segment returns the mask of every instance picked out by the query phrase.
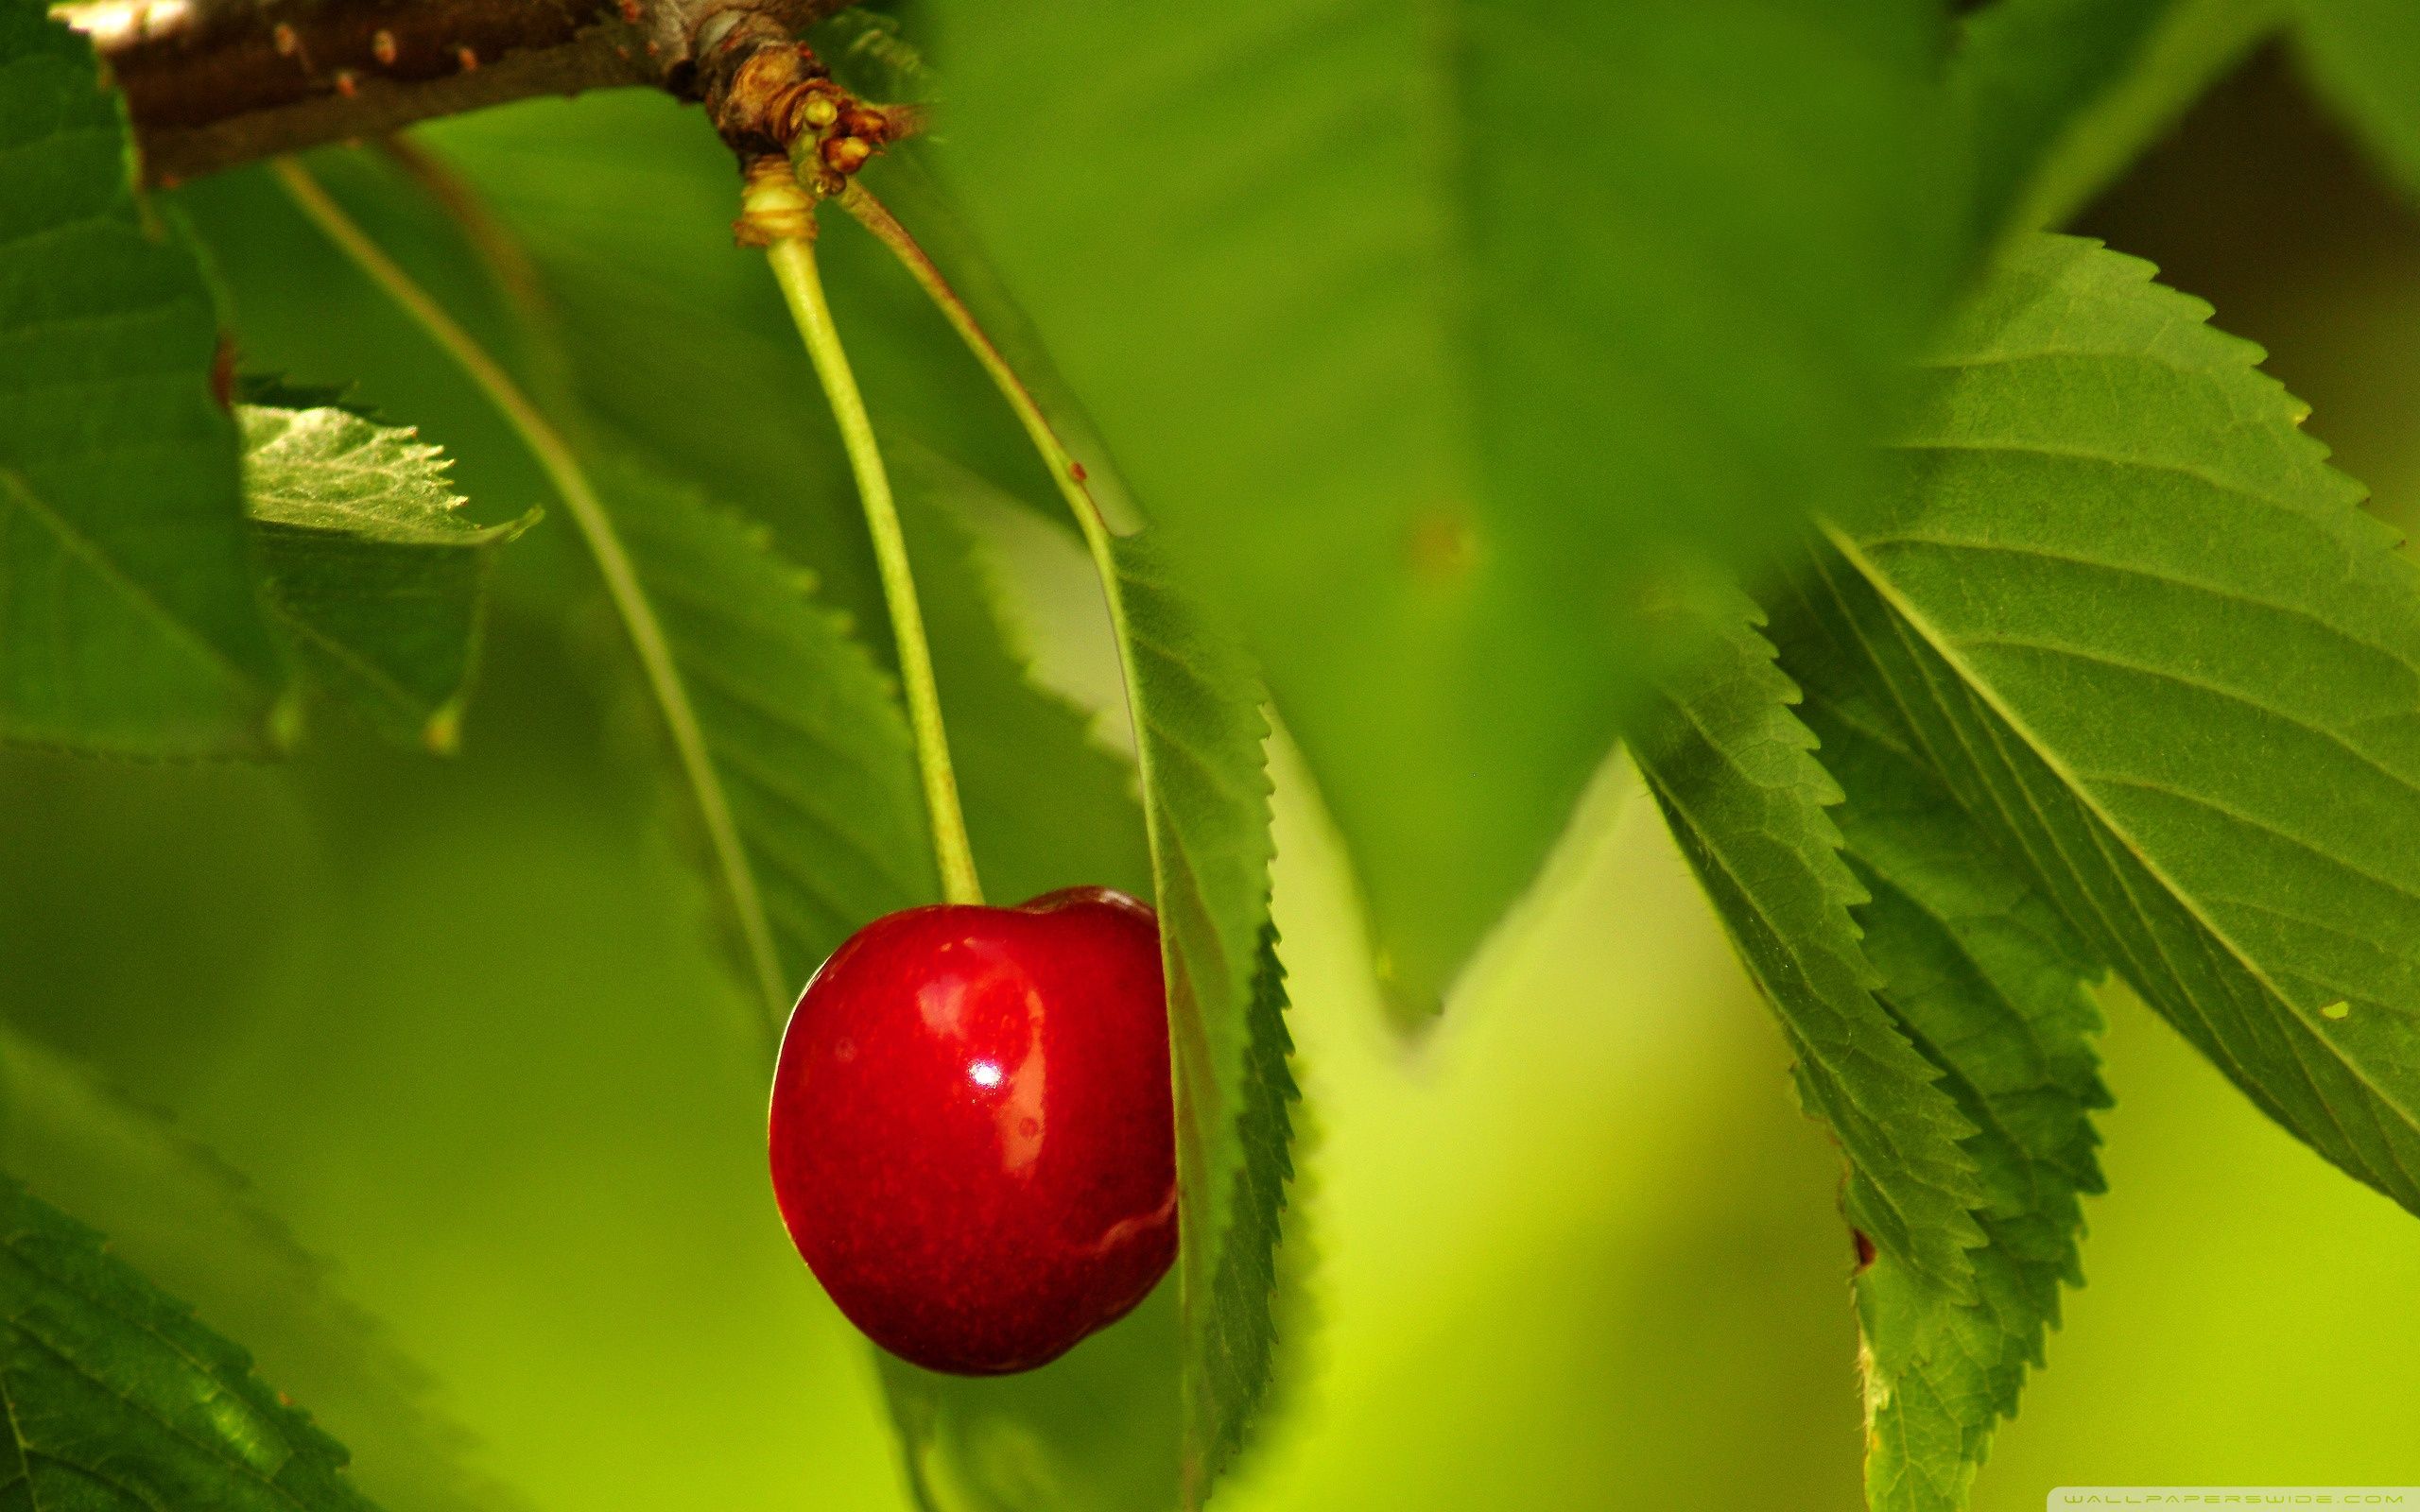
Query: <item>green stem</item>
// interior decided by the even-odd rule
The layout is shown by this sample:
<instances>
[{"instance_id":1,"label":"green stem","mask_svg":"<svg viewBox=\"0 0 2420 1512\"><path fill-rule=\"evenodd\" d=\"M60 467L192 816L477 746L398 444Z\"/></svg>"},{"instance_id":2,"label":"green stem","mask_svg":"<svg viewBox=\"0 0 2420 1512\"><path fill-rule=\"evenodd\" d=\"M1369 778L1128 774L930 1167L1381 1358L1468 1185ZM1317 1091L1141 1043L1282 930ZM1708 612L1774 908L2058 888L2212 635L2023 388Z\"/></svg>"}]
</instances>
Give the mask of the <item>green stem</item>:
<instances>
[{"instance_id":1,"label":"green stem","mask_svg":"<svg viewBox=\"0 0 2420 1512\"><path fill-rule=\"evenodd\" d=\"M1067 449L1031 392L922 246L862 184L853 179L838 199L843 208L890 249L954 328L1011 405L1075 517L1107 591L1115 596L1117 578L1109 527L1086 483L1084 468Z\"/></svg>"},{"instance_id":2,"label":"green stem","mask_svg":"<svg viewBox=\"0 0 2420 1512\"><path fill-rule=\"evenodd\" d=\"M298 162L281 157L272 169L302 211L458 365L507 421L548 478L596 561L609 597L629 633L652 696L662 711L681 766L696 799L710 850L732 899L751 967L771 1013L779 1015L790 999L758 889L722 785L666 638L610 517L572 448L507 371L358 226Z\"/></svg>"},{"instance_id":3,"label":"green stem","mask_svg":"<svg viewBox=\"0 0 2420 1512\"><path fill-rule=\"evenodd\" d=\"M768 258L821 380L858 487L896 642L902 685L914 740L944 895L953 903L980 903L981 893L959 797L927 642L899 515L871 421L831 314L815 258L812 209L785 162L769 159L769 171L752 172L743 202L743 221L766 231Z\"/></svg>"}]
</instances>

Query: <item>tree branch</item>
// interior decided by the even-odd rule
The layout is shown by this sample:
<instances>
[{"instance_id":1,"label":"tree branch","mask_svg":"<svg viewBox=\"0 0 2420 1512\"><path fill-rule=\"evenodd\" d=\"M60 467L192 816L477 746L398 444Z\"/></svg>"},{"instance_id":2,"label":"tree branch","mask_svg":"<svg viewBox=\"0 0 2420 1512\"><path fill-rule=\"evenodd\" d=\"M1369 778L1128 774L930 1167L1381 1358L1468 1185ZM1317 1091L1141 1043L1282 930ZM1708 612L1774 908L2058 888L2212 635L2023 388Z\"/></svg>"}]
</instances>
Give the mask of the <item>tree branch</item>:
<instances>
[{"instance_id":1,"label":"tree branch","mask_svg":"<svg viewBox=\"0 0 2420 1512\"><path fill-rule=\"evenodd\" d=\"M610 87L648 86L694 99L730 60L723 43L745 35L752 48L792 37L848 0L78 0L53 8L61 19L91 36L128 97L148 180L169 182L327 142L384 135L418 121L525 98Z\"/></svg>"}]
</instances>

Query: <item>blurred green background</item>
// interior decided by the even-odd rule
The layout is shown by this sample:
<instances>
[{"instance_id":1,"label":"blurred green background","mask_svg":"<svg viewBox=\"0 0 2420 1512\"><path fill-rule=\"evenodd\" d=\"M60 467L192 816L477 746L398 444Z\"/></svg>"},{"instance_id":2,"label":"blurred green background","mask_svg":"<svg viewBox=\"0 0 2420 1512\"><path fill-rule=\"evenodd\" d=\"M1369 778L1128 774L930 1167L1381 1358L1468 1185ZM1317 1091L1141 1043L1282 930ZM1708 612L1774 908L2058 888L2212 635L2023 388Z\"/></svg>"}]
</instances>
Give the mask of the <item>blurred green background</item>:
<instances>
[{"instance_id":1,"label":"blurred green background","mask_svg":"<svg viewBox=\"0 0 2420 1512\"><path fill-rule=\"evenodd\" d=\"M108 1151L32 1150L34 1187L106 1228L354 1446L363 1486L392 1507L890 1507L904 1504L872 1360L789 1250L764 1186L756 1030L729 974L610 621L592 605L582 559L559 518L507 553L481 684L455 760L392 752L329 711L290 766L147 766L0 754L0 1009L29 1042L164 1111L252 1182L228 1200L276 1213L291 1235L161 1204ZM1309 1304L1277 1416L1220 1504L1244 1509L1857 1507L1858 1408L1837 1156L1793 1104L1782 1047L1627 768L1617 765L1434 1029L1408 1040L1385 1021L1333 838L1299 769L1280 767L1279 900L1312 1135L1305 1153ZM2119 1105L2101 1121L2111 1194L2089 1205L2085 1288L1980 1483L1979 1509L2033 1508L2060 1483L2420 1482L2420 1227L2271 1126L2150 1014L2114 996L2104 1057ZM636 446L679 462L772 521L845 607L871 609L834 453L780 324L762 263L728 250L729 170L696 119L648 97L521 106L426 132L530 246L557 300L581 400ZM2420 223L2352 154L2274 57L2224 86L2083 224L2218 305L2220 324L2271 347L2273 371L2316 406L2311 425L2399 524L2420 515ZM248 365L343 381L448 448L479 517L507 519L544 497L537 475L471 393L249 173L181 193L232 288ZM873 395L897 423L1015 485L1018 455L966 370L925 363L918 318L853 237L830 237L842 320L899 337L862 343ZM363 153L319 160L362 216L477 321L495 313L462 248ZM1015 532L1004 545L1047 669L1070 689L1098 689L1101 652L1057 537ZM233 1251L286 1256L295 1287L245 1290ZM359 1311L308 1298L321 1282Z\"/></svg>"}]
</instances>

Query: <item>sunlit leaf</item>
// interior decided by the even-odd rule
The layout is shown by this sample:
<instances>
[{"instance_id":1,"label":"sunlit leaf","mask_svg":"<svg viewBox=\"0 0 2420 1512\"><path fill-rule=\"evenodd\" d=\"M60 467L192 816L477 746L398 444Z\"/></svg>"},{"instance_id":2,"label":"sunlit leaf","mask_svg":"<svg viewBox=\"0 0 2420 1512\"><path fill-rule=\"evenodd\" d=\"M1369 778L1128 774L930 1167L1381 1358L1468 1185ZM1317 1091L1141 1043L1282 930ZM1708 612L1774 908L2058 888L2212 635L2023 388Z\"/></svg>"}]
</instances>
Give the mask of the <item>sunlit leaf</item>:
<instances>
[{"instance_id":1,"label":"sunlit leaf","mask_svg":"<svg viewBox=\"0 0 2420 1512\"><path fill-rule=\"evenodd\" d=\"M2269 1113L2351 1174L2420 1211L2420 575L2299 424L2305 408L2256 368L2258 350L2204 326L2205 304L2152 284L2147 264L2047 235L2025 241L1940 346L1896 447L1896 477L1869 525L1833 533L1814 580L1915 737L1918 753L2080 936Z\"/></svg>"},{"instance_id":2,"label":"sunlit leaf","mask_svg":"<svg viewBox=\"0 0 2420 1512\"><path fill-rule=\"evenodd\" d=\"M235 423L212 392L219 338L212 296L181 227L151 217L133 197L130 138L121 99L103 87L89 43L49 19L43 0L0 0L0 738L126 753L183 754L275 749L293 732L288 671L262 610L243 514Z\"/></svg>"},{"instance_id":3,"label":"sunlit leaf","mask_svg":"<svg viewBox=\"0 0 2420 1512\"><path fill-rule=\"evenodd\" d=\"M482 527L460 519L442 455L409 430L383 426L334 406L293 409L241 405L246 501L274 604L315 682L353 700L386 732L441 750L452 748L475 664L493 548L514 536L527 522Z\"/></svg>"},{"instance_id":4,"label":"sunlit leaf","mask_svg":"<svg viewBox=\"0 0 2420 1512\"><path fill-rule=\"evenodd\" d=\"M2059 1320L2061 1285L2080 1284L2081 1194L2101 1191L2090 1112L2109 1105L2091 1050L2100 1016L2082 984L2100 972L2053 907L2009 865L1918 754L1919 743L1843 626L1825 616L1825 601L1779 591L1774 631L1785 665L1806 691L1802 713L1847 799L1836 810L1851 869L1869 897L1856 910L1868 955L1884 978L1878 994L1901 1031L1934 1066L1972 1129L1962 1142L1981 1186L1971 1290L1946 1288L1890 1253L1877 1253L1857 1278L1866 1379L1869 1504L1879 1512L1960 1512L1997 1422L2014 1415L2027 1366L2043 1364L2046 1334Z\"/></svg>"},{"instance_id":5,"label":"sunlit leaf","mask_svg":"<svg viewBox=\"0 0 2420 1512\"><path fill-rule=\"evenodd\" d=\"M1916 1049L1875 995L1882 980L1868 959L1850 909L1867 899L1841 854L1841 837L1826 811L1841 794L1811 752L1814 737L1790 708L1797 692L1773 663L1772 647L1748 626L1746 606L1709 607L1686 618L1719 627L1718 655L1667 678L1647 711L1634 748L1640 766L1679 843L1782 1024L1806 1107L1831 1128L1848 1155L1851 1176L1844 1203L1850 1221L1878 1247L1931 1284L1962 1297L1972 1283L1966 1251L1982 1238L1968 1214L1981 1200L1973 1161L1959 1144L1973 1129L1940 1083L1942 1073Z\"/></svg>"}]
</instances>

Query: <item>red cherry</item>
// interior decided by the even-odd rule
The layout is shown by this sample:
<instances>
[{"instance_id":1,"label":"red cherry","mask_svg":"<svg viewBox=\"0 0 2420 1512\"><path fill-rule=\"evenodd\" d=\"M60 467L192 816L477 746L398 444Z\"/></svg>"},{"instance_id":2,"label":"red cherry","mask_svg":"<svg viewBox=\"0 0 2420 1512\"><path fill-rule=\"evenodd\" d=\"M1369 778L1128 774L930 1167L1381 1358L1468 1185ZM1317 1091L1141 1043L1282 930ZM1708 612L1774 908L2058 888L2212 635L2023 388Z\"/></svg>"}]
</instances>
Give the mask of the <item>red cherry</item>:
<instances>
[{"instance_id":1,"label":"red cherry","mask_svg":"<svg viewBox=\"0 0 2420 1512\"><path fill-rule=\"evenodd\" d=\"M1150 908L1115 890L1087 888L1050 893L1014 908L939 904L877 919L845 942L809 983L786 1027L774 1082L769 1123L770 1171L780 1209L798 1249L841 1311L886 1349L929 1369L992 1375L1039 1366L1127 1313L1150 1292L1173 1261L1177 1240L1172 1103L1157 921Z\"/></svg>"}]
</instances>

